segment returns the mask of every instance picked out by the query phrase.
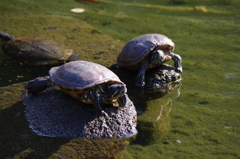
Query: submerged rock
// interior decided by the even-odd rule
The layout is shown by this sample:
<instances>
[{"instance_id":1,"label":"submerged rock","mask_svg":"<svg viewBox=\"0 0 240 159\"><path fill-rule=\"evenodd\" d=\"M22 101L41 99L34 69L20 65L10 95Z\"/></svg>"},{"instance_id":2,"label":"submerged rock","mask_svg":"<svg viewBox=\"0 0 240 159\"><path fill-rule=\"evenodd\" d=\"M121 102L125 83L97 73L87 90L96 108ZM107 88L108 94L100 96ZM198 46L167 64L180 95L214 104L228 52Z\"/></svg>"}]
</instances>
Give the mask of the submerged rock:
<instances>
[{"instance_id":1,"label":"submerged rock","mask_svg":"<svg viewBox=\"0 0 240 159\"><path fill-rule=\"evenodd\" d=\"M112 159L122 155L119 155L134 138L134 136L131 137L127 138L114 138L116 137L110 138L97 138L93 139L85 138L79 138L71 140L60 146L60 148L53 154L49 157L47 158L59 158L66 159L70 158L91 159L98 159L96 158L103 159Z\"/></svg>"},{"instance_id":2,"label":"submerged rock","mask_svg":"<svg viewBox=\"0 0 240 159\"><path fill-rule=\"evenodd\" d=\"M85 104L74 99L66 94L54 89L54 87L51 87L43 92L36 95L23 95L23 102L26 107L25 114L26 118L30 123L29 127L37 134L43 136L53 137L76 138L104 138L115 137L122 138L129 137L133 136L137 134L136 125L136 121L137 119L135 107L126 94L125 97L127 100L126 105L123 109L119 110L117 108L110 105L104 105L103 108L107 115L102 114L96 111L93 105L89 104Z\"/></svg>"}]
</instances>

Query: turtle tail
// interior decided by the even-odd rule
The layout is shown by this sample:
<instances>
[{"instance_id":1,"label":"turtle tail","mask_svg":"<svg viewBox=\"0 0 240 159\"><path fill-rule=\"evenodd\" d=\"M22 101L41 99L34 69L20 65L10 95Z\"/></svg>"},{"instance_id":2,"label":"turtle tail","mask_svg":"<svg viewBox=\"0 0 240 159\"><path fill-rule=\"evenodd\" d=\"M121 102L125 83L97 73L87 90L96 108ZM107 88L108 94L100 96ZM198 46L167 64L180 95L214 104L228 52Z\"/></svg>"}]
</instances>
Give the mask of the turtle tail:
<instances>
[{"instance_id":1,"label":"turtle tail","mask_svg":"<svg viewBox=\"0 0 240 159\"><path fill-rule=\"evenodd\" d=\"M15 38L13 35L0 31L0 38L5 41L7 41L11 40Z\"/></svg>"}]
</instances>

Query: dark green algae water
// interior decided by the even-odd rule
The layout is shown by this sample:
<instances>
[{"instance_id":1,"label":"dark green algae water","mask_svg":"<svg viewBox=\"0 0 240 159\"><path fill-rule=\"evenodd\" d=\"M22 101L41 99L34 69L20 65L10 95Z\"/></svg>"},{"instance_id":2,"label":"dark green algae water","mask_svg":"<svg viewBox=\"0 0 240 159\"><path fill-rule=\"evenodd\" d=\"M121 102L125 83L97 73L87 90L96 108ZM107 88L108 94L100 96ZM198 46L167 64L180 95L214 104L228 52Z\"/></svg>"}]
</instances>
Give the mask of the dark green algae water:
<instances>
[{"instance_id":1,"label":"dark green algae water","mask_svg":"<svg viewBox=\"0 0 240 159\"><path fill-rule=\"evenodd\" d=\"M165 106L169 98L174 98L177 94L177 90L160 99L146 101L134 99L139 103L145 105L142 114L137 117L140 130L139 137L125 149L119 158L202 158L240 158L240 125L239 121L240 117L240 42L240 0L234 0L184 0L159 1L155 0L127 1L113 1L101 0L96 4L84 4L74 1L60 0L56 1L50 0L35 1L25 0L0 0L0 29L16 36L41 36L61 42L73 48L83 59L100 63L108 67L115 63L117 55L125 43L137 36L148 33L161 33L172 39L176 45L175 52L183 57L183 79L180 91L180 96ZM58 147L50 151L41 151L41 147L45 147L49 140L36 136L29 128L22 112L24 108L20 97L23 87L23 83L36 77L35 73L40 73L38 69L21 65L7 58L1 51L0 63L1 67L0 78L1 107L0 118L0 143L1 149L0 158L30 158L27 153L44 154L50 158L54 158L53 154L57 151ZM79 14L69 12L73 8L85 8L86 12ZM93 34L80 34L80 29L89 28L89 24L95 28L85 31ZM165 116L158 120L162 108L164 108ZM88 23L80 26L78 20ZM82 42L77 42L79 37ZM71 29L71 34L67 31Z\"/></svg>"}]
</instances>

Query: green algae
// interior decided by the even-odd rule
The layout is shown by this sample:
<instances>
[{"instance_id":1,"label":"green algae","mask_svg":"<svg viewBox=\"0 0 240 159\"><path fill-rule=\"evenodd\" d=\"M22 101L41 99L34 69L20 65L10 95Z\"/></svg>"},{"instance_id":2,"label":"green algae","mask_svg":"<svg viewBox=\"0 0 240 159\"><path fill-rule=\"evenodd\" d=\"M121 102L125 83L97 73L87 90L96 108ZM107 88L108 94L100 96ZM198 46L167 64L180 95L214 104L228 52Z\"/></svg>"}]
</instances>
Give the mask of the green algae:
<instances>
[{"instance_id":1,"label":"green algae","mask_svg":"<svg viewBox=\"0 0 240 159\"><path fill-rule=\"evenodd\" d=\"M15 36L15 37L28 36L42 37L57 41L73 49L75 53L79 54L80 58L83 60L87 60L99 63L108 67L109 67L116 62L115 58L118 54L117 50L120 50L123 46L123 44L109 36L106 35L82 21L66 16L59 16L54 14L48 15L37 15L26 13L21 14L13 13L2 13L1 20L4 25L1 26L1 30L9 33ZM30 80L36 77L37 68L26 66L13 60L8 58L1 50L1 64L0 62L1 68L1 85L5 85L17 82L20 82ZM7 66L9 68L9 72L5 70ZM21 23L24 19L25 23ZM1 42L2 45L5 42ZM45 74L47 76L47 70Z\"/></svg>"},{"instance_id":2,"label":"green algae","mask_svg":"<svg viewBox=\"0 0 240 159\"><path fill-rule=\"evenodd\" d=\"M164 34L173 40L176 45L175 52L183 57L183 78L180 97L172 101L172 108L168 118L165 122L166 133L158 138L154 135L149 142L145 142L140 139L128 146L120 157L125 158L239 158L240 133L239 120L240 99L239 74L239 34L240 16L239 12L240 0L214 0L210 1L192 0L159 1L155 0L148 1L142 0L137 3L126 1L100 1L96 4L90 5L79 3L75 1L60 0L56 1L17 1L13 2L4 0L0 2L1 25L0 29L16 36L25 36L29 35L45 37L65 44L73 48L83 59L93 61L108 66L116 62L116 58L124 43L139 35L149 33L159 33ZM39 154L48 141L43 140L37 148L36 143L38 137L31 134L23 115L20 114L21 120L16 119L15 114L24 110L19 96L9 95L7 99L4 94L1 98L1 117L1 139L11 141L11 146L6 144L2 151L8 152L7 158L30 153ZM36 77L30 74L35 70L9 60L1 51L1 58L1 86L29 80ZM158 104L162 99L152 100L148 101L142 115L139 115L139 124L143 122L142 129L150 127L151 132L158 131L159 126L146 118L156 116L159 109ZM60 143L50 151L44 151L52 158L60 157L54 153L65 143ZM12 136L19 136L19 132L23 135L25 131L33 136L31 140L23 140ZM1 93L7 92L22 91L23 85L6 90L1 87ZM86 9L85 13L80 14L70 13L69 10L77 7ZM85 34L82 38L80 31L86 26ZM61 28L56 30L46 29L50 27ZM108 34L107 38L102 38L102 34ZM11 131L19 131L7 135ZM23 78L17 77L23 74ZM82 23L83 20L89 24ZM199 11L193 8L198 7ZM89 28L91 24L94 28ZM32 143L33 147L28 147Z\"/></svg>"}]
</instances>

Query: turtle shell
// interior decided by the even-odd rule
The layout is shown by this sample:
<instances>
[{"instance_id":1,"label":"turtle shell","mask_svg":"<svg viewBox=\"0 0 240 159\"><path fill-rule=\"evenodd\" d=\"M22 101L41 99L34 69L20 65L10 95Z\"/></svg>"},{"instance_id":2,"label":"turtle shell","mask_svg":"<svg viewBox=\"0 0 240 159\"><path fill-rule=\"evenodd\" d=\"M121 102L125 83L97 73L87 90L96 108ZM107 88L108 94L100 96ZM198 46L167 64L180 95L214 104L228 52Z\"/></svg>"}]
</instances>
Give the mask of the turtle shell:
<instances>
[{"instance_id":1,"label":"turtle shell","mask_svg":"<svg viewBox=\"0 0 240 159\"><path fill-rule=\"evenodd\" d=\"M55 41L43 38L35 37L18 37L20 38L15 38L6 42L3 46L2 48L4 53L11 57L11 58L19 60L27 64L32 65L52 65L61 63L66 60L72 55L73 51L73 50Z\"/></svg>"},{"instance_id":2,"label":"turtle shell","mask_svg":"<svg viewBox=\"0 0 240 159\"><path fill-rule=\"evenodd\" d=\"M140 65L140 64L143 60L152 50L156 49L160 49L164 51L165 52L173 51L175 46L175 45L172 41L172 40L165 36L161 34L146 34L137 37L133 39L125 45L118 57L117 60L117 64L122 67L125 67L129 69L136 70Z\"/></svg>"},{"instance_id":3,"label":"turtle shell","mask_svg":"<svg viewBox=\"0 0 240 159\"><path fill-rule=\"evenodd\" d=\"M76 61L70 62L58 67L53 67L49 72L50 78L52 82L60 88L60 90L64 92L77 99L79 98L79 95L97 85L105 83L115 83L124 84L119 78L117 75L107 68L101 65L96 63L79 60L80 61Z\"/></svg>"}]
</instances>

